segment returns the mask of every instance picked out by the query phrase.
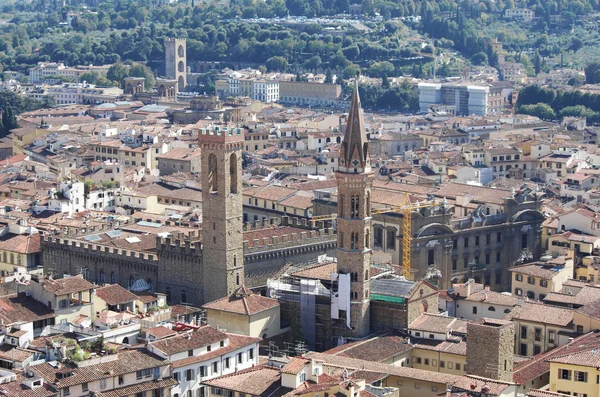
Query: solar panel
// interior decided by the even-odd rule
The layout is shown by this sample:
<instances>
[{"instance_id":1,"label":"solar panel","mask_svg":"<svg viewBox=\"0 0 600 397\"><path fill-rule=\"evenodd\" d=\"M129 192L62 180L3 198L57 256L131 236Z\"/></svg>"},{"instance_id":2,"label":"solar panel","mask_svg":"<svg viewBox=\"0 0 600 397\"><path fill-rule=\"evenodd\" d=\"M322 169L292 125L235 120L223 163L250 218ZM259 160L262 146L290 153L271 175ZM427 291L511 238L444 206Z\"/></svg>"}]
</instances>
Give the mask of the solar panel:
<instances>
[{"instance_id":1,"label":"solar panel","mask_svg":"<svg viewBox=\"0 0 600 397\"><path fill-rule=\"evenodd\" d=\"M102 240L100 236L96 235L91 235L87 236L84 236L84 239L87 241L93 242L94 241L98 241Z\"/></svg>"},{"instance_id":2,"label":"solar panel","mask_svg":"<svg viewBox=\"0 0 600 397\"><path fill-rule=\"evenodd\" d=\"M392 296L402 297L406 297L415 284L415 282L399 280L387 279L371 279L371 287L372 293L385 295Z\"/></svg>"},{"instance_id":3,"label":"solar panel","mask_svg":"<svg viewBox=\"0 0 600 397\"><path fill-rule=\"evenodd\" d=\"M108 231L104 233L111 238L121 237L120 236L122 235L122 231L118 230L111 230L113 231Z\"/></svg>"}]
</instances>

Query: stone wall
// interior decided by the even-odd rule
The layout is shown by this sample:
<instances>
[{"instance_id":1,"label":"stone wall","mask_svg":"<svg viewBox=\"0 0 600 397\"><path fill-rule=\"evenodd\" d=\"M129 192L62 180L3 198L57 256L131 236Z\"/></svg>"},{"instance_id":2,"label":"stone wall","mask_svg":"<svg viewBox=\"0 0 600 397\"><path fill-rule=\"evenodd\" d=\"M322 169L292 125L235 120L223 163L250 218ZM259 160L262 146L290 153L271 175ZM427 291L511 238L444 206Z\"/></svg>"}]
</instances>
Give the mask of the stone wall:
<instances>
[{"instance_id":1,"label":"stone wall","mask_svg":"<svg viewBox=\"0 0 600 397\"><path fill-rule=\"evenodd\" d=\"M467 324L468 341L467 346L467 350L466 373L502 381L512 382L514 340L514 324L508 321L493 319L482 318L473 322Z\"/></svg>"}]
</instances>

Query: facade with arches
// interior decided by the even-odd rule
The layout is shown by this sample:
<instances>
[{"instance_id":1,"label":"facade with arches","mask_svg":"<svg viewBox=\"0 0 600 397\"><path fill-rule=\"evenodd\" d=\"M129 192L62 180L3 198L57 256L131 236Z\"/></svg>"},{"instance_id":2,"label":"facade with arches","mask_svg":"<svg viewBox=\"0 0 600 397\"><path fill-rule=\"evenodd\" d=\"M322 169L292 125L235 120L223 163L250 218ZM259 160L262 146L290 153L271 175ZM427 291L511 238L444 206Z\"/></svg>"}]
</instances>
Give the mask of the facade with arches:
<instances>
[{"instance_id":1,"label":"facade with arches","mask_svg":"<svg viewBox=\"0 0 600 397\"><path fill-rule=\"evenodd\" d=\"M179 92L183 92L187 84L187 52L186 39L176 38L165 38L164 42L165 50L165 75L168 79L175 80Z\"/></svg>"}]
</instances>

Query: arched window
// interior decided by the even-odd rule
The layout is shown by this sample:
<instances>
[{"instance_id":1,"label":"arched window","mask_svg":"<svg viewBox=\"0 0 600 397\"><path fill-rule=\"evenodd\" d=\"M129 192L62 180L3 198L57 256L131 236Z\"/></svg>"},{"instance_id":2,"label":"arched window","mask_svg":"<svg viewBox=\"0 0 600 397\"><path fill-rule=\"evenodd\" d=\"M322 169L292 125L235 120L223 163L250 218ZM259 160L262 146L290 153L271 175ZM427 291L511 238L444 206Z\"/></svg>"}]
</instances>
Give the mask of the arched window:
<instances>
[{"instance_id":1,"label":"arched window","mask_svg":"<svg viewBox=\"0 0 600 397\"><path fill-rule=\"evenodd\" d=\"M238 192L238 182L237 161L237 157L235 153L232 153L230 157L230 193L233 194L237 194Z\"/></svg>"},{"instance_id":2,"label":"arched window","mask_svg":"<svg viewBox=\"0 0 600 397\"><path fill-rule=\"evenodd\" d=\"M359 196L355 196L354 206L355 204L354 212L355 216L353 217L359 217Z\"/></svg>"},{"instance_id":3,"label":"arched window","mask_svg":"<svg viewBox=\"0 0 600 397\"><path fill-rule=\"evenodd\" d=\"M355 196L352 196L351 199L351 218L355 218Z\"/></svg>"},{"instance_id":4,"label":"arched window","mask_svg":"<svg viewBox=\"0 0 600 397\"><path fill-rule=\"evenodd\" d=\"M535 299L535 293L536 292L529 290L527 292L527 297L530 299Z\"/></svg>"},{"instance_id":5,"label":"arched window","mask_svg":"<svg viewBox=\"0 0 600 397\"><path fill-rule=\"evenodd\" d=\"M495 312L496 311L495 307L491 306L488 308L488 312L489 311Z\"/></svg>"},{"instance_id":6,"label":"arched window","mask_svg":"<svg viewBox=\"0 0 600 397\"><path fill-rule=\"evenodd\" d=\"M369 270L367 270L369 269L365 270L365 280L368 280L369 278Z\"/></svg>"},{"instance_id":7,"label":"arched window","mask_svg":"<svg viewBox=\"0 0 600 397\"><path fill-rule=\"evenodd\" d=\"M99 283L104 284L105 282L105 272L102 270L100 270L99 273Z\"/></svg>"},{"instance_id":8,"label":"arched window","mask_svg":"<svg viewBox=\"0 0 600 397\"><path fill-rule=\"evenodd\" d=\"M167 287L165 291L165 295L166 295L167 302L171 302L171 291L170 287Z\"/></svg>"},{"instance_id":9,"label":"arched window","mask_svg":"<svg viewBox=\"0 0 600 397\"><path fill-rule=\"evenodd\" d=\"M210 154L208 160L208 184L209 192L217 192L218 188L217 159L215 154Z\"/></svg>"},{"instance_id":10,"label":"arched window","mask_svg":"<svg viewBox=\"0 0 600 397\"><path fill-rule=\"evenodd\" d=\"M187 301L186 291L184 290L182 290L181 293L181 303L186 303Z\"/></svg>"},{"instance_id":11,"label":"arched window","mask_svg":"<svg viewBox=\"0 0 600 397\"><path fill-rule=\"evenodd\" d=\"M129 278L128 285L130 289L133 285L135 281L135 280L133 275L132 274Z\"/></svg>"},{"instance_id":12,"label":"arched window","mask_svg":"<svg viewBox=\"0 0 600 397\"><path fill-rule=\"evenodd\" d=\"M358 249L358 233L352 233L351 236L351 249Z\"/></svg>"},{"instance_id":13,"label":"arched window","mask_svg":"<svg viewBox=\"0 0 600 397\"><path fill-rule=\"evenodd\" d=\"M113 272L111 272L110 277L110 283L112 284L116 284L116 274Z\"/></svg>"},{"instance_id":14,"label":"arched window","mask_svg":"<svg viewBox=\"0 0 600 397\"><path fill-rule=\"evenodd\" d=\"M183 61L179 61L178 64L178 72L183 72L185 71L185 67Z\"/></svg>"},{"instance_id":15,"label":"arched window","mask_svg":"<svg viewBox=\"0 0 600 397\"><path fill-rule=\"evenodd\" d=\"M338 235L338 246L339 248L343 248L344 246L344 234L343 232L339 232Z\"/></svg>"},{"instance_id":16,"label":"arched window","mask_svg":"<svg viewBox=\"0 0 600 397\"><path fill-rule=\"evenodd\" d=\"M367 230L365 236L365 246L366 248L370 248L370 230Z\"/></svg>"},{"instance_id":17,"label":"arched window","mask_svg":"<svg viewBox=\"0 0 600 397\"><path fill-rule=\"evenodd\" d=\"M505 309L504 312L505 313L507 314L510 313L510 309Z\"/></svg>"},{"instance_id":18,"label":"arched window","mask_svg":"<svg viewBox=\"0 0 600 397\"><path fill-rule=\"evenodd\" d=\"M178 56L180 57L184 57L185 53L185 51L183 45L179 45L178 50Z\"/></svg>"},{"instance_id":19,"label":"arched window","mask_svg":"<svg viewBox=\"0 0 600 397\"><path fill-rule=\"evenodd\" d=\"M240 278L239 273L236 273L236 285L240 286L238 285L240 285Z\"/></svg>"},{"instance_id":20,"label":"arched window","mask_svg":"<svg viewBox=\"0 0 600 397\"><path fill-rule=\"evenodd\" d=\"M339 212L338 216L343 217L344 217L344 197L343 195L339 195L338 201L339 199L338 208L338 212Z\"/></svg>"},{"instance_id":21,"label":"arched window","mask_svg":"<svg viewBox=\"0 0 600 397\"><path fill-rule=\"evenodd\" d=\"M367 216L371 216L371 197L370 192L367 192L366 201L366 208Z\"/></svg>"}]
</instances>

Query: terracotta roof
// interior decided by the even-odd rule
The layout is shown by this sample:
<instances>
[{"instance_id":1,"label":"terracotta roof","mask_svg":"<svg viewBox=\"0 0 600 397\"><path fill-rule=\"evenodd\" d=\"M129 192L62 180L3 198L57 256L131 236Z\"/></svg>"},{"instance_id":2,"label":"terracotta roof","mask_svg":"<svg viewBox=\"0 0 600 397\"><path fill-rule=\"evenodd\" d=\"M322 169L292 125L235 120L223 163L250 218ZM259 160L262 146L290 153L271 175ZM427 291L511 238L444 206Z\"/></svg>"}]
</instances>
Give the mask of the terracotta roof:
<instances>
[{"instance_id":1,"label":"terracotta roof","mask_svg":"<svg viewBox=\"0 0 600 397\"><path fill-rule=\"evenodd\" d=\"M42 285L45 290L52 293L57 296L70 294L82 291L94 289L95 287L93 284L86 280L80 275L71 277L59 279L47 279L43 280Z\"/></svg>"},{"instance_id":2,"label":"terracotta roof","mask_svg":"<svg viewBox=\"0 0 600 397\"><path fill-rule=\"evenodd\" d=\"M141 301L143 303L149 303L153 302L158 301L158 298L154 293L150 292L139 292L135 294L137 298L137 300Z\"/></svg>"},{"instance_id":3,"label":"terracotta roof","mask_svg":"<svg viewBox=\"0 0 600 397\"><path fill-rule=\"evenodd\" d=\"M168 361L161 358L149 352L145 349L129 349L118 351L118 359L98 364L83 367L79 367L75 364L71 363L62 364L62 368L57 368L47 362L45 363L28 367L34 373L41 376L48 382L55 384L58 389L101 379L112 378L121 375L133 373L139 370L149 369L168 364ZM60 373L70 373L71 375L67 377L58 378L56 374Z\"/></svg>"},{"instance_id":4,"label":"terracotta roof","mask_svg":"<svg viewBox=\"0 0 600 397\"><path fill-rule=\"evenodd\" d=\"M311 352L305 355L305 357L319 359L323 361L324 365L344 368L349 369L355 369L383 373L400 377L422 380L442 384L452 384L459 381L461 376L435 372L425 370L367 361L365 360L342 357L330 354Z\"/></svg>"},{"instance_id":5,"label":"terracotta roof","mask_svg":"<svg viewBox=\"0 0 600 397\"><path fill-rule=\"evenodd\" d=\"M31 254L40 252L40 235L41 234L37 233L27 235L25 234L20 235L10 234L0 237L0 250L17 253L24 254Z\"/></svg>"},{"instance_id":6,"label":"terracotta roof","mask_svg":"<svg viewBox=\"0 0 600 397\"><path fill-rule=\"evenodd\" d=\"M312 279L323 280L331 281L331 274L337 272L337 262L332 261L323 264L319 264L311 267L302 269L291 274L291 275L295 277Z\"/></svg>"},{"instance_id":7,"label":"terracotta roof","mask_svg":"<svg viewBox=\"0 0 600 397\"><path fill-rule=\"evenodd\" d=\"M177 317L191 314L200 312L201 310L200 308L192 307L194 306L182 305L174 305L172 306L171 307L171 318L173 319L177 319Z\"/></svg>"},{"instance_id":8,"label":"terracotta roof","mask_svg":"<svg viewBox=\"0 0 600 397\"><path fill-rule=\"evenodd\" d=\"M600 300L600 286L589 285L585 285L581 290L574 295L570 294L551 292L544 298L544 302L551 303L549 304L555 303L566 304L578 306L583 306Z\"/></svg>"},{"instance_id":9,"label":"terracotta roof","mask_svg":"<svg viewBox=\"0 0 600 397\"><path fill-rule=\"evenodd\" d=\"M232 295L209 303L203 306L204 309L209 309L229 312L246 315L248 316L262 312L271 308L279 306L279 302L275 299L261 296L252 292L244 286L242 286L235 291Z\"/></svg>"},{"instance_id":10,"label":"terracotta roof","mask_svg":"<svg viewBox=\"0 0 600 397\"><path fill-rule=\"evenodd\" d=\"M109 305L115 305L132 302L138 299L137 295L134 294L117 284L112 284L114 285L109 285L96 289L96 295L103 300Z\"/></svg>"},{"instance_id":11,"label":"terracotta roof","mask_svg":"<svg viewBox=\"0 0 600 397\"><path fill-rule=\"evenodd\" d=\"M310 360L300 357L294 357L290 360L291 361L281 368L281 373L291 374L295 375L299 373L309 364Z\"/></svg>"},{"instance_id":12,"label":"terracotta roof","mask_svg":"<svg viewBox=\"0 0 600 397\"><path fill-rule=\"evenodd\" d=\"M191 332L188 332L171 337L152 342L149 344L154 348L162 352L167 355L170 355L206 346L210 344L214 344L223 340L227 339L227 335L211 326L207 325L199 328Z\"/></svg>"},{"instance_id":13,"label":"terracotta roof","mask_svg":"<svg viewBox=\"0 0 600 397\"><path fill-rule=\"evenodd\" d=\"M159 326L151 328L150 328L145 331L147 335L150 335L156 338L156 339L160 339L177 334L176 332L170 329L163 326Z\"/></svg>"},{"instance_id":14,"label":"terracotta roof","mask_svg":"<svg viewBox=\"0 0 600 397\"><path fill-rule=\"evenodd\" d=\"M572 323L574 311L569 309L550 306L539 303L525 302L521 306L517 306L513 311L505 316L505 319L511 320L535 322L539 323L556 325L566 327Z\"/></svg>"},{"instance_id":15,"label":"terracotta roof","mask_svg":"<svg viewBox=\"0 0 600 397\"><path fill-rule=\"evenodd\" d=\"M33 357L37 352L33 350L31 350L15 347L11 345L5 344L0 346L0 359L7 361L23 362Z\"/></svg>"},{"instance_id":16,"label":"terracotta roof","mask_svg":"<svg viewBox=\"0 0 600 397\"><path fill-rule=\"evenodd\" d=\"M406 353L412 349L411 343L407 343L405 338L394 336L383 336L364 340L349 344L342 345L327 351L325 353L346 357L361 359L371 361L381 362L386 360L391 357Z\"/></svg>"},{"instance_id":17,"label":"terracotta roof","mask_svg":"<svg viewBox=\"0 0 600 397\"><path fill-rule=\"evenodd\" d=\"M457 318L428 313L423 313L418 317L408 326L409 330L413 330L425 332L441 333L445 333L449 331L462 331L464 328L466 334L466 321Z\"/></svg>"},{"instance_id":18,"label":"terracotta roof","mask_svg":"<svg viewBox=\"0 0 600 397\"><path fill-rule=\"evenodd\" d=\"M28 379L22 374L17 374L16 380L6 383L0 384L0 395L15 397L53 397L58 395L57 390L51 385L44 382L42 386L32 389L22 383Z\"/></svg>"},{"instance_id":19,"label":"terracotta roof","mask_svg":"<svg viewBox=\"0 0 600 397\"><path fill-rule=\"evenodd\" d=\"M163 378L165 379L147 381L147 382L138 383L133 385L104 392L95 391L95 396L100 397L126 397L136 395L139 393L145 392L157 389L169 388L165 390L168 390L179 383L174 378ZM165 395L169 395L168 391Z\"/></svg>"},{"instance_id":20,"label":"terracotta roof","mask_svg":"<svg viewBox=\"0 0 600 397\"><path fill-rule=\"evenodd\" d=\"M535 277L541 278L547 280L551 280L555 276L559 274L564 268L558 266L554 264L548 264L544 262L535 262L511 267L507 269L508 271Z\"/></svg>"},{"instance_id":21,"label":"terracotta roof","mask_svg":"<svg viewBox=\"0 0 600 397\"><path fill-rule=\"evenodd\" d=\"M600 367L600 349L595 347L589 349L577 352L560 355L548 359L549 362L554 362L558 363L576 365L596 368Z\"/></svg>"},{"instance_id":22,"label":"terracotta roof","mask_svg":"<svg viewBox=\"0 0 600 397\"><path fill-rule=\"evenodd\" d=\"M214 359L244 347L249 347L258 343L263 339L247 336L227 333L226 335L229 339L228 344L222 348L220 347L204 354L185 358L180 360L175 360L172 364L173 368L177 368Z\"/></svg>"},{"instance_id":23,"label":"terracotta roof","mask_svg":"<svg viewBox=\"0 0 600 397\"><path fill-rule=\"evenodd\" d=\"M458 355L466 356L466 352L467 346L466 342L462 340L456 342L447 340L445 341L441 341L422 339L414 343L413 347L416 349L420 349L441 352Z\"/></svg>"},{"instance_id":24,"label":"terracotta roof","mask_svg":"<svg viewBox=\"0 0 600 397\"><path fill-rule=\"evenodd\" d=\"M174 148L163 154L160 154L155 157L158 159L183 160L189 160L195 158L200 157L201 153L200 148Z\"/></svg>"},{"instance_id":25,"label":"terracotta roof","mask_svg":"<svg viewBox=\"0 0 600 397\"><path fill-rule=\"evenodd\" d=\"M24 293L5 296L0 298L0 319L2 319L5 325L21 322L32 322L55 317L55 313L45 305Z\"/></svg>"},{"instance_id":26,"label":"terracotta roof","mask_svg":"<svg viewBox=\"0 0 600 397\"><path fill-rule=\"evenodd\" d=\"M265 366L259 366L227 375L203 382L206 385L239 392L256 396L272 396L275 392L279 395L283 392L288 392L292 389L281 387L281 374L279 369Z\"/></svg>"},{"instance_id":27,"label":"terracotta roof","mask_svg":"<svg viewBox=\"0 0 600 397\"><path fill-rule=\"evenodd\" d=\"M514 306L518 304L519 299L511 295L507 295L497 292L483 289L485 290L476 291L464 299L467 301L481 302L488 303L494 305Z\"/></svg>"}]
</instances>

